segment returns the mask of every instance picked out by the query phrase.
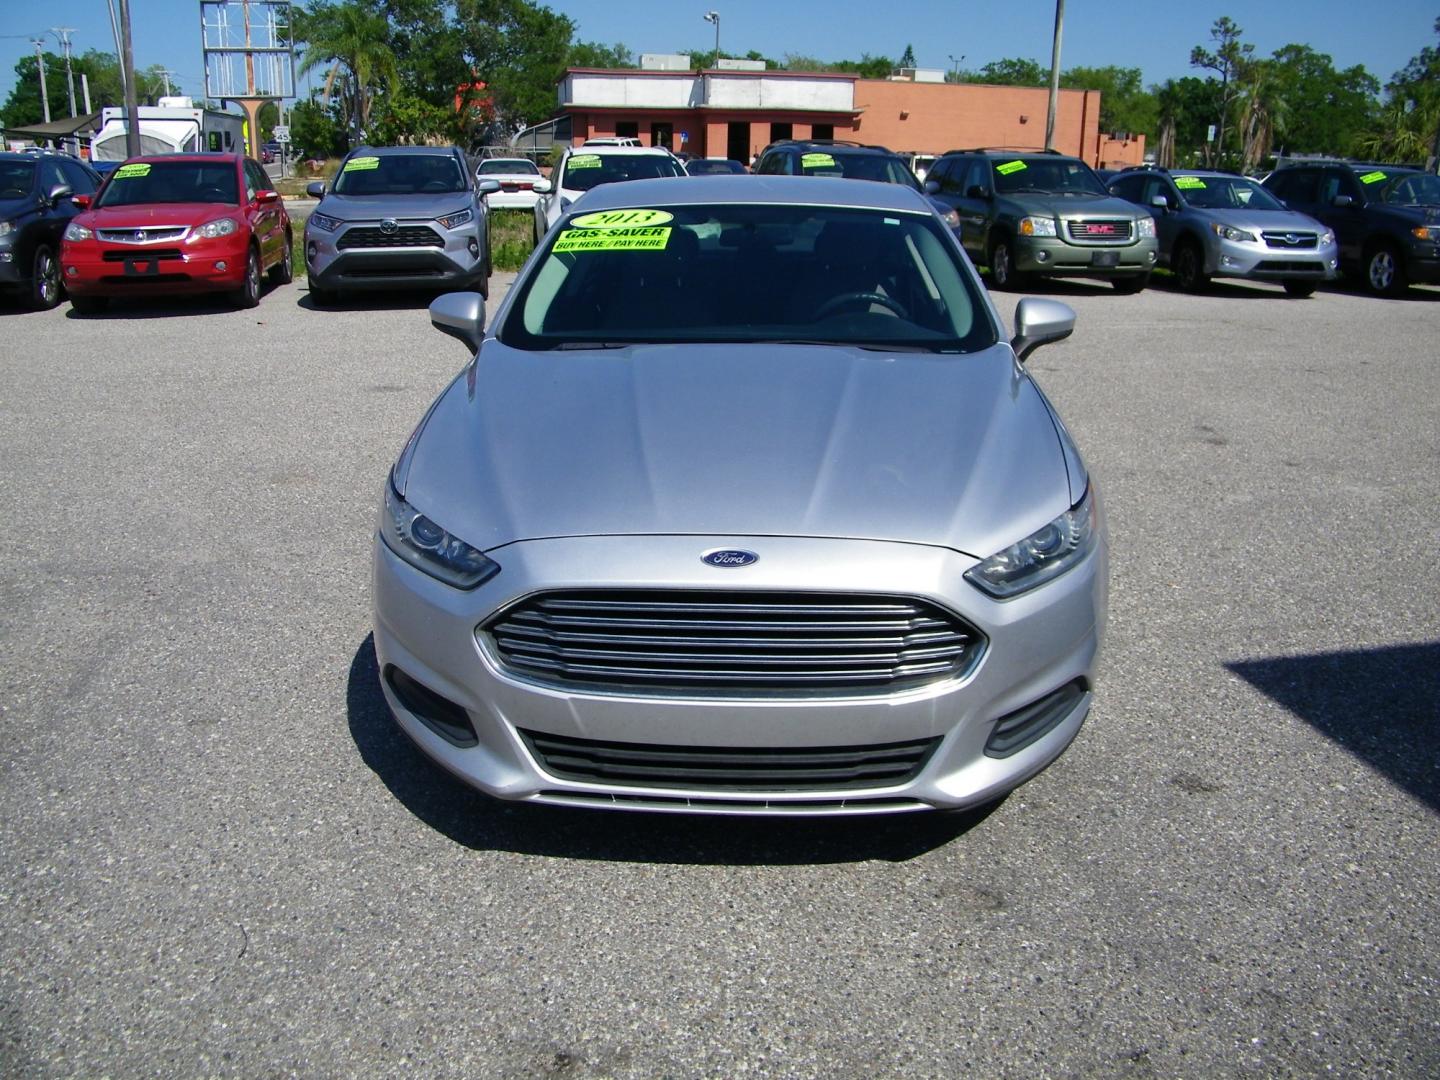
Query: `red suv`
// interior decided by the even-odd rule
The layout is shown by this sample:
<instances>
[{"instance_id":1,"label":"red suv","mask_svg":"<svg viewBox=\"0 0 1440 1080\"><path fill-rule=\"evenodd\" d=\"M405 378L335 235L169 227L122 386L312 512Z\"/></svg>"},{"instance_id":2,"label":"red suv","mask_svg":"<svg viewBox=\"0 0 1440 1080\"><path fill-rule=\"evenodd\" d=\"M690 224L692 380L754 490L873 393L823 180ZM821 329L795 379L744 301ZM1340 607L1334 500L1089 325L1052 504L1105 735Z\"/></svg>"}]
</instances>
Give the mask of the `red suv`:
<instances>
[{"instance_id":1,"label":"red suv","mask_svg":"<svg viewBox=\"0 0 1440 1080\"><path fill-rule=\"evenodd\" d=\"M74 218L65 231L61 255L65 284L75 310L82 313L100 311L111 297L134 295L167 296L198 292L227 292L239 308L258 305L262 273L268 271L272 284L284 284L292 279L292 231L288 214L261 166L250 159L234 154L183 154L132 158L114 170L93 200L79 195L73 200L86 211Z\"/></svg>"}]
</instances>

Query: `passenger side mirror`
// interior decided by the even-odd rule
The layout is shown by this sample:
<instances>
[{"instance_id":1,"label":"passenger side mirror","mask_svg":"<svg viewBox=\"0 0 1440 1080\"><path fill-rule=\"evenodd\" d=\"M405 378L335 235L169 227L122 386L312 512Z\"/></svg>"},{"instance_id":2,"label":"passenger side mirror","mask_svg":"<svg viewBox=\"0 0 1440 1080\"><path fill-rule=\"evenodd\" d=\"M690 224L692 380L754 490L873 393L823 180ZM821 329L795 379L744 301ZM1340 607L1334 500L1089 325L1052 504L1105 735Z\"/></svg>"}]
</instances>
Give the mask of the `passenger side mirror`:
<instances>
[{"instance_id":1,"label":"passenger side mirror","mask_svg":"<svg viewBox=\"0 0 1440 1080\"><path fill-rule=\"evenodd\" d=\"M1151 198L1151 206L1168 211L1170 208L1170 203L1168 197L1163 194L1157 194Z\"/></svg>"},{"instance_id":2,"label":"passenger side mirror","mask_svg":"<svg viewBox=\"0 0 1440 1080\"><path fill-rule=\"evenodd\" d=\"M476 189L481 196L492 194L500 191L502 186L500 182L492 179L485 179L477 182Z\"/></svg>"},{"instance_id":3,"label":"passenger side mirror","mask_svg":"<svg viewBox=\"0 0 1440 1080\"><path fill-rule=\"evenodd\" d=\"M1338 208L1342 208L1351 206L1355 203L1353 197L1348 195L1335 195L1332 205Z\"/></svg>"},{"instance_id":4,"label":"passenger side mirror","mask_svg":"<svg viewBox=\"0 0 1440 1080\"><path fill-rule=\"evenodd\" d=\"M542 178L533 184L532 189L536 194L550 194L553 190L553 185L551 180Z\"/></svg>"},{"instance_id":5,"label":"passenger side mirror","mask_svg":"<svg viewBox=\"0 0 1440 1080\"><path fill-rule=\"evenodd\" d=\"M966 197L973 199L984 199L989 198L989 193L987 189L981 185L973 185L966 191Z\"/></svg>"},{"instance_id":6,"label":"passenger side mirror","mask_svg":"<svg viewBox=\"0 0 1440 1080\"><path fill-rule=\"evenodd\" d=\"M52 206L57 204L64 198L71 195L73 190L68 184L58 184L51 188L47 194L48 201Z\"/></svg>"},{"instance_id":7,"label":"passenger side mirror","mask_svg":"<svg viewBox=\"0 0 1440 1080\"><path fill-rule=\"evenodd\" d=\"M938 181L930 180L924 181L924 191L928 194L937 194L940 190L941 186Z\"/></svg>"},{"instance_id":8,"label":"passenger side mirror","mask_svg":"<svg viewBox=\"0 0 1440 1080\"><path fill-rule=\"evenodd\" d=\"M485 321L485 309L484 300L477 292L454 292L439 296L430 304L429 311L432 325L441 332L462 341L473 354L478 352L484 335Z\"/></svg>"},{"instance_id":9,"label":"passenger side mirror","mask_svg":"<svg viewBox=\"0 0 1440 1080\"><path fill-rule=\"evenodd\" d=\"M262 190L257 192L256 197L256 203L263 205L267 205L280 201L280 196L278 192L273 190Z\"/></svg>"},{"instance_id":10,"label":"passenger side mirror","mask_svg":"<svg viewBox=\"0 0 1440 1080\"><path fill-rule=\"evenodd\" d=\"M323 198L325 194L325 185L323 181L313 181L307 185L306 190L308 196L316 198Z\"/></svg>"},{"instance_id":11,"label":"passenger side mirror","mask_svg":"<svg viewBox=\"0 0 1440 1080\"><path fill-rule=\"evenodd\" d=\"M1028 297L1021 300L1017 306L1014 320L1015 334L1010 343L1019 362L1023 363L1039 346L1065 339L1073 333L1076 317L1075 312L1068 306L1057 301L1040 298Z\"/></svg>"}]
</instances>

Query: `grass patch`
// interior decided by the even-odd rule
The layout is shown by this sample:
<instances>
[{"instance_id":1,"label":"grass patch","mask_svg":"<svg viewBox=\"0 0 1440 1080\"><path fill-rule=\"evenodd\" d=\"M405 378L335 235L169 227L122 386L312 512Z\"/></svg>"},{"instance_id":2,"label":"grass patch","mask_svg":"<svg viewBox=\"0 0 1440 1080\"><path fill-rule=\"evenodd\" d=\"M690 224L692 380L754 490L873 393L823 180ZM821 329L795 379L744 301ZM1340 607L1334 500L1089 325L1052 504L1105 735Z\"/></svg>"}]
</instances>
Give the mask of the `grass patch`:
<instances>
[{"instance_id":1,"label":"grass patch","mask_svg":"<svg viewBox=\"0 0 1440 1080\"><path fill-rule=\"evenodd\" d=\"M533 251L534 214L529 210L492 210L489 215L490 239L493 269L505 271L517 271Z\"/></svg>"},{"instance_id":2,"label":"grass patch","mask_svg":"<svg viewBox=\"0 0 1440 1080\"><path fill-rule=\"evenodd\" d=\"M295 230L291 253L291 263L294 276L297 280L306 277L307 269L304 249L303 228Z\"/></svg>"}]
</instances>

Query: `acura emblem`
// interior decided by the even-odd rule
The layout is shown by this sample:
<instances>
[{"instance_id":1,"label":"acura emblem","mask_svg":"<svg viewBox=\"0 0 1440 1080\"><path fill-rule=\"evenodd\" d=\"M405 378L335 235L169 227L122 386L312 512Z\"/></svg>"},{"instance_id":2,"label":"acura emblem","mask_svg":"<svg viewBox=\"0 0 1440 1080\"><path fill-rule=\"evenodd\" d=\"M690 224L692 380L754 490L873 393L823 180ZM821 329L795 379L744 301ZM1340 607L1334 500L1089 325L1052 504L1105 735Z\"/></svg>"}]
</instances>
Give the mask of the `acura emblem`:
<instances>
[{"instance_id":1,"label":"acura emblem","mask_svg":"<svg viewBox=\"0 0 1440 1080\"><path fill-rule=\"evenodd\" d=\"M382 221L380 225L380 232L387 234L392 234L398 231L398 222L392 218L387 218Z\"/></svg>"},{"instance_id":2,"label":"acura emblem","mask_svg":"<svg viewBox=\"0 0 1440 1080\"><path fill-rule=\"evenodd\" d=\"M135 242L139 243L144 242L146 238L146 234L144 230L135 230L133 238Z\"/></svg>"},{"instance_id":3,"label":"acura emblem","mask_svg":"<svg viewBox=\"0 0 1440 1080\"><path fill-rule=\"evenodd\" d=\"M758 561L759 557L756 553L741 549L716 549L704 553L701 558L703 562L711 566L723 568L733 568L749 566Z\"/></svg>"}]
</instances>

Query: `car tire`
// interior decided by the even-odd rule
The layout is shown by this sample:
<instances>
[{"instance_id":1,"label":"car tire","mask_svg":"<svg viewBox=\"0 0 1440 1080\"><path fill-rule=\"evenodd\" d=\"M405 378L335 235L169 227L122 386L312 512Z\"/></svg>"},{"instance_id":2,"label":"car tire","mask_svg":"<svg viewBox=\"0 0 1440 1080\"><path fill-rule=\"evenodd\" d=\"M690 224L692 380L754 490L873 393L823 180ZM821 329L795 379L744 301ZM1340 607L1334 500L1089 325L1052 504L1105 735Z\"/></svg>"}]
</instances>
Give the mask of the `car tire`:
<instances>
[{"instance_id":1,"label":"car tire","mask_svg":"<svg viewBox=\"0 0 1440 1080\"><path fill-rule=\"evenodd\" d=\"M238 309L251 309L257 307L260 299L261 264L259 251L252 245L247 250L247 256L245 272L240 288L232 294L232 301Z\"/></svg>"},{"instance_id":2,"label":"car tire","mask_svg":"<svg viewBox=\"0 0 1440 1080\"><path fill-rule=\"evenodd\" d=\"M1318 283L1310 281L1298 280L1288 280L1282 283L1287 294L1297 298L1307 298L1313 295L1318 287Z\"/></svg>"},{"instance_id":3,"label":"car tire","mask_svg":"<svg viewBox=\"0 0 1440 1080\"><path fill-rule=\"evenodd\" d=\"M1174 254L1172 264L1177 283L1182 290L1191 293L1199 293L1205 291L1210 282L1210 278L1204 271L1204 261L1203 252L1199 245L1191 239L1178 244Z\"/></svg>"},{"instance_id":4,"label":"car tire","mask_svg":"<svg viewBox=\"0 0 1440 1080\"><path fill-rule=\"evenodd\" d=\"M1403 295L1409 287L1402 258L1394 246L1384 242L1372 248L1365 254L1363 279L1368 290L1374 295L1394 297Z\"/></svg>"},{"instance_id":5,"label":"car tire","mask_svg":"<svg viewBox=\"0 0 1440 1080\"><path fill-rule=\"evenodd\" d=\"M58 305L63 293L59 260L51 246L42 243L37 245L32 257L32 273L28 301L29 306L35 310L49 310Z\"/></svg>"},{"instance_id":6,"label":"car tire","mask_svg":"<svg viewBox=\"0 0 1440 1080\"><path fill-rule=\"evenodd\" d=\"M282 260L269 270L269 280L272 285L277 286L289 284L293 281L293 240L288 233L284 240Z\"/></svg>"},{"instance_id":7,"label":"car tire","mask_svg":"<svg viewBox=\"0 0 1440 1080\"><path fill-rule=\"evenodd\" d=\"M988 258L991 279L996 288L1005 291L1014 291L1020 289L1024 283L1022 274L1014 268L1013 256L1008 239L998 238L991 243Z\"/></svg>"},{"instance_id":8,"label":"car tire","mask_svg":"<svg viewBox=\"0 0 1440 1080\"><path fill-rule=\"evenodd\" d=\"M1148 286L1151 274L1147 272L1142 274L1115 278L1111 279L1111 283L1116 292L1125 295L1137 294L1142 291Z\"/></svg>"},{"instance_id":9,"label":"car tire","mask_svg":"<svg viewBox=\"0 0 1440 1080\"><path fill-rule=\"evenodd\" d=\"M102 313L108 306L108 298L101 296L70 295L71 308L77 313L83 315L90 315Z\"/></svg>"}]
</instances>

